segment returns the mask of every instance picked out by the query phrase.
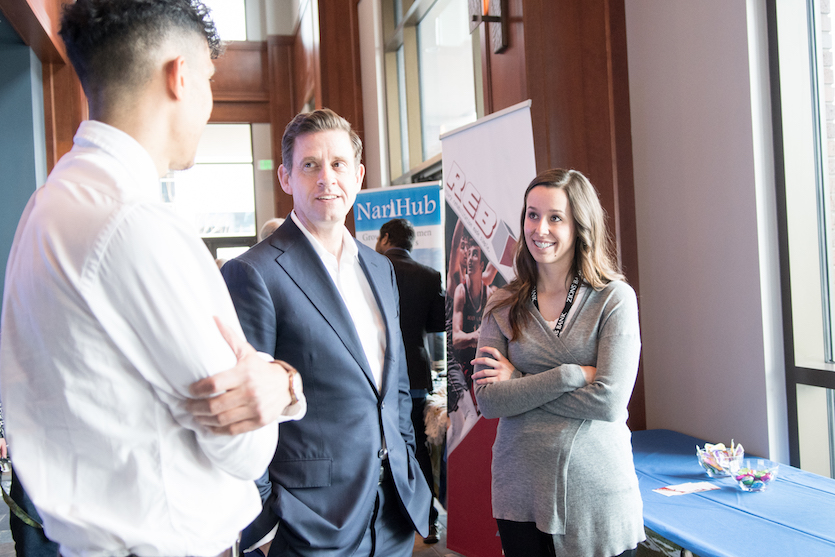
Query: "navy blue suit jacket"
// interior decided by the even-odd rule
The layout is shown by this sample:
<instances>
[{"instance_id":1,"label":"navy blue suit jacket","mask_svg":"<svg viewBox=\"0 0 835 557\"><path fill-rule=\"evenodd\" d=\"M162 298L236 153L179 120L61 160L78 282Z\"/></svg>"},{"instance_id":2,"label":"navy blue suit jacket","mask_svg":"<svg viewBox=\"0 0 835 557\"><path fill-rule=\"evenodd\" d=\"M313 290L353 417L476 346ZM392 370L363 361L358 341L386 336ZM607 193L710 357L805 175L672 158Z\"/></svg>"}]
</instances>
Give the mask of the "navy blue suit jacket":
<instances>
[{"instance_id":1,"label":"navy blue suit jacket","mask_svg":"<svg viewBox=\"0 0 835 557\"><path fill-rule=\"evenodd\" d=\"M222 270L247 339L254 347L294 366L302 376L308 409L303 420L281 424L278 447L269 469L272 492L259 519L267 532L278 517L280 534L294 546L313 546L327 555L351 555L359 544L373 512L384 443L397 493L402 503L404 516L424 537L427 533L431 494L415 457L414 438L405 354L400 331L398 292L393 269L388 259L359 243L359 260L375 296L386 327L387 342L381 390L377 388L351 317L318 254L290 217L271 237L224 265Z\"/></svg>"}]
</instances>

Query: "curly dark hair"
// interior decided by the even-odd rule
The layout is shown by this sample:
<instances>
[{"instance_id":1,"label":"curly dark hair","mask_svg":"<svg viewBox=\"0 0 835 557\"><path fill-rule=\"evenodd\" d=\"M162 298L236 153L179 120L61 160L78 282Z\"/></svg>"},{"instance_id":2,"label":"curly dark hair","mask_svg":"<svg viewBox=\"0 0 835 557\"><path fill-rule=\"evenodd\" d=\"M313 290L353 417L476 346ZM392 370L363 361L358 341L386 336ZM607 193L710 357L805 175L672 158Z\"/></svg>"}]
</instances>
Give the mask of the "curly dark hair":
<instances>
[{"instance_id":1,"label":"curly dark hair","mask_svg":"<svg viewBox=\"0 0 835 557\"><path fill-rule=\"evenodd\" d=\"M206 39L213 60L221 54L222 46L208 7L198 0L79 0L64 5L59 34L64 42L68 56L88 97L114 87L133 88L140 85L148 79L152 61L147 54L160 44L172 33L191 32Z\"/></svg>"}]
</instances>

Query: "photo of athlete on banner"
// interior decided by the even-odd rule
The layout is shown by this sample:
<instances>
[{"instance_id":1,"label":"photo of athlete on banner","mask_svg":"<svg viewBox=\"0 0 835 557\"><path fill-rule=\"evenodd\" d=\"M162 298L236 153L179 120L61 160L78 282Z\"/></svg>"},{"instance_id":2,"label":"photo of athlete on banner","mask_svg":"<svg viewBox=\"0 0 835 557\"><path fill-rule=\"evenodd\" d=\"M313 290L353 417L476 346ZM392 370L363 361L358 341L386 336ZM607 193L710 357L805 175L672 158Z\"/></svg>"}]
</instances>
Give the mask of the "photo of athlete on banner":
<instances>
[{"instance_id":1,"label":"photo of athlete on banner","mask_svg":"<svg viewBox=\"0 0 835 557\"><path fill-rule=\"evenodd\" d=\"M475 357L483 309L490 294L498 287L504 285L504 281L467 229L451 210L447 210L446 230L448 261L446 310L448 401L448 415L452 425L448 439L448 451L452 450L472 428L480 416L472 387L473 366L471 362Z\"/></svg>"}]
</instances>

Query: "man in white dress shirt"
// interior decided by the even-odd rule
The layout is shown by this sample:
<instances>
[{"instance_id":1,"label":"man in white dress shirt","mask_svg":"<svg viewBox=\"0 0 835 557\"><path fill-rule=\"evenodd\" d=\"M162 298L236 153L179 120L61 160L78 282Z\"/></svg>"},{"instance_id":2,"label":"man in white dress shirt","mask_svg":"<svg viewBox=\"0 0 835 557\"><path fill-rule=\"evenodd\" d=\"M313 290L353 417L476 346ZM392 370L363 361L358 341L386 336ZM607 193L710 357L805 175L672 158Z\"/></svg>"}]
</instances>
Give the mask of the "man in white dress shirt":
<instances>
[{"instance_id":1,"label":"man in white dress shirt","mask_svg":"<svg viewBox=\"0 0 835 557\"><path fill-rule=\"evenodd\" d=\"M9 258L3 303L0 379L9 443L14 449L15 469L42 518L47 537L59 543L62 556L212 556L230 553L241 529L261 510L254 482L266 469L277 444L277 421L301 418L306 408L291 368L267 362L245 341L225 285L200 237L161 200L160 176L193 165L197 143L212 109L211 79L219 42L206 8L195 0L80 0L65 7L60 34L89 101L90 119L80 125L71 151L58 162L45 185L32 196L21 218Z\"/></svg>"}]
</instances>

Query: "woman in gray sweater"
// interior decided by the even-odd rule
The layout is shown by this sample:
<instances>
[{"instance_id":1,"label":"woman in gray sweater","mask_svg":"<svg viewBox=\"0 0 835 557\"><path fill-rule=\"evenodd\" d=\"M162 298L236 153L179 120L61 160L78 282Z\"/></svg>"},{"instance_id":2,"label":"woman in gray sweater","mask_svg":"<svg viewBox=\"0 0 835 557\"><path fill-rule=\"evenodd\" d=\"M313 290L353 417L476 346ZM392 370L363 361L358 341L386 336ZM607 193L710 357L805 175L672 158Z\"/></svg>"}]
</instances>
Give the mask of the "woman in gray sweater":
<instances>
[{"instance_id":1,"label":"woman in gray sweater","mask_svg":"<svg viewBox=\"0 0 835 557\"><path fill-rule=\"evenodd\" d=\"M561 556L613 557L634 555L637 544L644 539L641 498L632 459L631 434L626 424L627 408L637 373L640 350L637 301L633 289L625 283L609 251L605 217L595 189L581 173L571 170L553 169L539 174L526 189L521 225L524 238L518 242L515 259L517 278L490 298L481 327L478 357L474 360L477 402L485 418L500 418L492 460L492 503L506 557Z\"/></svg>"}]
</instances>

